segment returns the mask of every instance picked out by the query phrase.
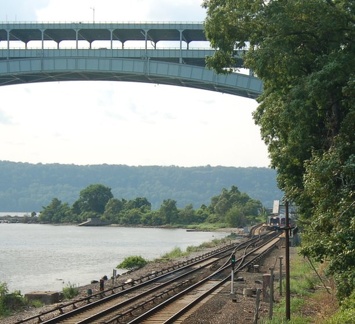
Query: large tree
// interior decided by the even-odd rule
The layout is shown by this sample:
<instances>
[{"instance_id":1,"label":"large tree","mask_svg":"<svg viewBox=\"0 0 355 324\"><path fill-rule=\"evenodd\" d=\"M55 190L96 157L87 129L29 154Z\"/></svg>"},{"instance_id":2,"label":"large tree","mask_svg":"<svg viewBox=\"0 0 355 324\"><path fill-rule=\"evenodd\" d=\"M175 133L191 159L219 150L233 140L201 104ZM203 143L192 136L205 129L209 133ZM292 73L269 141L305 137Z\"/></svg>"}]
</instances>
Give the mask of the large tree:
<instances>
[{"instance_id":1,"label":"large tree","mask_svg":"<svg viewBox=\"0 0 355 324\"><path fill-rule=\"evenodd\" d=\"M164 200L160 207L159 212L160 217L163 219L166 224L176 224L178 217L178 210L176 205L177 203L175 200L171 199L168 199Z\"/></svg>"},{"instance_id":2,"label":"large tree","mask_svg":"<svg viewBox=\"0 0 355 324\"><path fill-rule=\"evenodd\" d=\"M79 209L80 213L85 212L93 212L99 215L101 215L104 213L106 204L113 198L113 195L110 188L101 184L93 184L80 191L80 196L78 200L74 203L73 207L75 210Z\"/></svg>"},{"instance_id":3,"label":"large tree","mask_svg":"<svg viewBox=\"0 0 355 324\"><path fill-rule=\"evenodd\" d=\"M216 50L215 55L207 59L207 65L220 73L233 72L236 65L235 50L245 50L244 65L263 81L263 93L258 100L260 104L254 114L255 122L261 127L261 135L268 147L272 167L278 171L278 184L288 198L297 204L305 222L304 252L321 260L331 259L330 271L338 277L340 296L348 295L355 285L355 274L353 270L355 255L354 243L355 239L354 213L355 187L354 180L355 150L355 2L351 0L295 0L291 1L235 0L205 0L203 6L208 10L205 25L206 36ZM345 276L346 280L346 289L340 284Z\"/></svg>"}]
</instances>

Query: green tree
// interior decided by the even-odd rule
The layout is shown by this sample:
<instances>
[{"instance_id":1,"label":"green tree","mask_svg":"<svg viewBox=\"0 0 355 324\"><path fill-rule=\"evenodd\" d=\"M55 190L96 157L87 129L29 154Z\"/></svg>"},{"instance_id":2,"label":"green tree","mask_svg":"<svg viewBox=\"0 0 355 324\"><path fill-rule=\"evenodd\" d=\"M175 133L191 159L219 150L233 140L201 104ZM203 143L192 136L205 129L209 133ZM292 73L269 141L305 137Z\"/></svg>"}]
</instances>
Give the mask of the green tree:
<instances>
[{"instance_id":1,"label":"green tree","mask_svg":"<svg viewBox=\"0 0 355 324\"><path fill-rule=\"evenodd\" d=\"M156 226L160 226L166 224L166 220L165 215L163 215L159 210L152 213L151 214L151 224L149 225Z\"/></svg>"},{"instance_id":2,"label":"green tree","mask_svg":"<svg viewBox=\"0 0 355 324\"><path fill-rule=\"evenodd\" d=\"M232 202L230 199L230 193L227 189L223 188L221 194L217 196L212 197L210 207L213 213L215 214L219 221L224 221L225 215L231 207L232 206Z\"/></svg>"},{"instance_id":3,"label":"green tree","mask_svg":"<svg viewBox=\"0 0 355 324\"><path fill-rule=\"evenodd\" d=\"M105 207L105 210L103 215L102 220L107 221L109 221L113 223L119 223L120 221L120 214L124 207L124 203L120 200L115 198L111 198L107 203Z\"/></svg>"},{"instance_id":4,"label":"green tree","mask_svg":"<svg viewBox=\"0 0 355 324\"><path fill-rule=\"evenodd\" d=\"M142 211L138 208L132 208L134 209L125 210L122 214L120 221L121 224L128 225L136 225L141 224Z\"/></svg>"},{"instance_id":5,"label":"green tree","mask_svg":"<svg viewBox=\"0 0 355 324\"><path fill-rule=\"evenodd\" d=\"M50 204L42 209L39 216L39 221L43 223L62 223L75 221L71 212L71 210L68 204L66 203L63 204L59 199L55 198L53 198Z\"/></svg>"},{"instance_id":6,"label":"green tree","mask_svg":"<svg viewBox=\"0 0 355 324\"><path fill-rule=\"evenodd\" d=\"M235 205L227 212L226 217L226 222L227 220L229 226L232 227L243 227L247 225L247 220L243 206L239 205Z\"/></svg>"},{"instance_id":7,"label":"green tree","mask_svg":"<svg viewBox=\"0 0 355 324\"><path fill-rule=\"evenodd\" d=\"M159 212L161 219L165 219L165 221L164 223L168 224L172 224L177 222L178 214L178 210L176 204L177 203L176 201L171 199L166 199L168 200L164 200L160 207Z\"/></svg>"},{"instance_id":8,"label":"green tree","mask_svg":"<svg viewBox=\"0 0 355 324\"><path fill-rule=\"evenodd\" d=\"M228 222L230 226L234 226L237 223L243 223L247 222L247 215L250 222L258 215L258 212L262 205L260 201L254 200L252 199L245 193L240 192L236 186L232 186L230 190L224 188L219 196L212 197L210 206L211 214L208 219L211 222ZM236 214L243 214L243 221L236 221ZM242 218L239 215L237 218ZM234 208L232 212L229 211Z\"/></svg>"},{"instance_id":9,"label":"green tree","mask_svg":"<svg viewBox=\"0 0 355 324\"><path fill-rule=\"evenodd\" d=\"M208 10L205 24L207 36L217 50L215 55L207 60L208 65L220 72L225 72L225 68L234 66L235 59L233 54L236 49L248 49L244 57L244 65L253 70L264 83L264 93L259 99L261 103L254 115L256 123L261 126L262 137L268 146L273 168L278 169L278 182L289 198L296 200L303 188L304 161L310 159L313 151L324 151L330 148L350 108L346 102L350 98L344 95L344 87L348 86L353 77L355 63L353 42L354 36L354 7L350 1L325 1L321 0L309 1L273 1L245 0L233 1L207 0L203 3Z\"/></svg>"},{"instance_id":10,"label":"green tree","mask_svg":"<svg viewBox=\"0 0 355 324\"><path fill-rule=\"evenodd\" d=\"M144 225L148 226L152 226L153 224L153 222L154 214L158 214L157 213L156 211L149 211L151 212L146 212L141 215L141 223Z\"/></svg>"},{"instance_id":11,"label":"green tree","mask_svg":"<svg viewBox=\"0 0 355 324\"><path fill-rule=\"evenodd\" d=\"M338 295L341 299L351 294L355 286L355 219L354 215L355 205L355 154L349 154L349 150L355 153L355 135L352 131L348 141L346 145L340 144L325 154L317 156L307 163L306 167L307 171L305 177L305 194L311 196L314 206L312 210L313 214L312 220L307 222L308 226L303 236L303 253L317 259L318 261L329 260L328 273L334 275L337 281Z\"/></svg>"},{"instance_id":12,"label":"green tree","mask_svg":"<svg viewBox=\"0 0 355 324\"><path fill-rule=\"evenodd\" d=\"M202 223L206 221L210 214L209 210L207 206L203 204L200 208L196 210L195 215L197 224L198 223Z\"/></svg>"},{"instance_id":13,"label":"green tree","mask_svg":"<svg viewBox=\"0 0 355 324\"><path fill-rule=\"evenodd\" d=\"M196 213L194 209L192 204L190 204L186 206L183 209L179 210L178 215L178 223L186 225L191 224L197 222Z\"/></svg>"},{"instance_id":14,"label":"green tree","mask_svg":"<svg viewBox=\"0 0 355 324\"><path fill-rule=\"evenodd\" d=\"M143 211L150 211L151 209L151 203L144 197L138 197L134 199L127 201L125 205L125 209L140 209Z\"/></svg>"},{"instance_id":15,"label":"green tree","mask_svg":"<svg viewBox=\"0 0 355 324\"><path fill-rule=\"evenodd\" d=\"M351 204L354 200L354 185L346 175L353 172L354 164L355 86L355 6L353 1L347 0L280 1L240 0L205 0L203 6L208 10L205 25L206 36L216 50L216 55L207 59L208 66L221 73L229 73L236 65L235 50L244 50L244 66L254 72L264 83L263 93L258 100L260 104L254 114L255 122L261 127L261 135L268 147L272 167L276 169L279 187L285 192L287 198L297 204L305 225L304 253L323 260L331 258L330 270L336 275L341 297L348 295L355 288L355 283L349 272L340 269L351 269L354 265L350 260L355 260L355 250L348 240L355 237L351 221L355 218L355 210ZM342 282L344 271L347 280Z\"/></svg>"},{"instance_id":16,"label":"green tree","mask_svg":"<svg viewBox=\"0 0 355 324\"><path fill-rule=\"evenodd\" d=\"M93 212L101 215L104 213L106 205L111 198L114 198L110 188L105 186L101 184L93 184L80 191L80 196L78 200L74 204L76 211L85 212Z\"/></svg>"}]
</instances>

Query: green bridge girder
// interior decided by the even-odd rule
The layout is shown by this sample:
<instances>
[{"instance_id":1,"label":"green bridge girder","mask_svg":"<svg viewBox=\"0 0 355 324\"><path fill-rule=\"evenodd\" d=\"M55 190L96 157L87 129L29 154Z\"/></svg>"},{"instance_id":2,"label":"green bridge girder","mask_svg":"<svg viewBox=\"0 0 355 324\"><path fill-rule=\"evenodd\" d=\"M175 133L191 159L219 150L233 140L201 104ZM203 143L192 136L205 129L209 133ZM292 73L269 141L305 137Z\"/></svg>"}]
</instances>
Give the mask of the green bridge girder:
<instances>
[{"instance_id":1,"label":"green bridge girder","mask_svg":"<svg viewBox=\"0 0 355 324\"><path fill-rule=\"evenodd\" d=\"M262 93L262 82L254 76L240 73L234 73L223 75L219 75L205 67L205 57L213 54L213 49L199 47L200 43L206 41L201 23L83 23L0 23L0 86L27 83L58 81L76 81L83 80L139 82L162 84L180 86L220 92L250 98L257 98ZM138 48L127 47L128 42L135 42ZM237 51L238 63L242 64L241 53ZM164 42L163 46L159 45Z\"/></svg>"}]
</instances>

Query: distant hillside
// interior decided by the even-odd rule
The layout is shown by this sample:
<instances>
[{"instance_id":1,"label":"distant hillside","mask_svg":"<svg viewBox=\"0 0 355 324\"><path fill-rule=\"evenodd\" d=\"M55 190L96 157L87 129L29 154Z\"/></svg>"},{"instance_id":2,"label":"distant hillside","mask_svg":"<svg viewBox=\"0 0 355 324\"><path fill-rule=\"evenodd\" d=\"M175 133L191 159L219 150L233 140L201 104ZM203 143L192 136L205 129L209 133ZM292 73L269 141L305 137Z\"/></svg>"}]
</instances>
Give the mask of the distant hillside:
<instances>
[{"instance_id":1,"label":"distant hillside","mask_svg":"<svg viewBox=\"0 0 355 324\"><path fill-rule=\"evenodd\" d=\"M0 211L39 211L50 203L53 198L57 198L63 202L71 204L79 198L80 191L91 184L102 184L111 188L115 198L133 199L139 197L146 197L152 204L153 209L158 209L164 199L172 199L177 201L177 206L181 208L192 203L194 208L198 208L203 204L209 205L212 197L220 194L223 188L229 189L233 185L238 187L241 192L247 193L250 197L261 201L265 207L272 207L273 199L282 199L282 193L276 186L276 173L273 169L252 167L246 168L224 167L213 167L209 166L201 167L152 166L100 165L89 165L83 166L59 164L35 164L0 161Z\"/></svg>"}]
</instances>

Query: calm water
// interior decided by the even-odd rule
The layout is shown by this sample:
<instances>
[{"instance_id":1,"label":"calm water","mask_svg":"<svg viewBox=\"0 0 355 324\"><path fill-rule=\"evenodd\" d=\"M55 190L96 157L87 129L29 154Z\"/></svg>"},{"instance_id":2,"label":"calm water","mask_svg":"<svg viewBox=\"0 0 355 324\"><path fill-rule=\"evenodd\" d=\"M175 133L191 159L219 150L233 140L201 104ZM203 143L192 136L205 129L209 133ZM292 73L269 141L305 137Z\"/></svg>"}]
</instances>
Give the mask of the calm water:
<instances>
[{"instance_id":1,"label":"calm water","mask_svg":"<svg viewBox=\"0 0 355 324\"><path fill-rule=\"evenodd\" d=\"M128 256L139 255L149 260L155 259L177 247L184 250L189 246L196 246L211 240L225 237L229 233L211 232L187 232L181 229L130 228L114 227L93 227L61 226L30 224L0 224L0 282L7 282L10 291L20 290L22 294L37 290L61 290L69 284L80 285L89 284L93 279L98 280L104 275L111 276L114 268ZM124 272L118 270L118 274Z\"/></svg>"}]
</instances>

